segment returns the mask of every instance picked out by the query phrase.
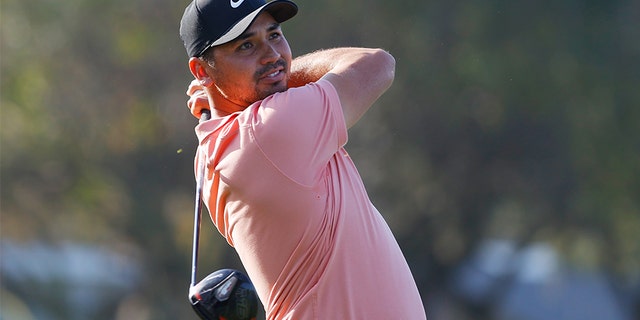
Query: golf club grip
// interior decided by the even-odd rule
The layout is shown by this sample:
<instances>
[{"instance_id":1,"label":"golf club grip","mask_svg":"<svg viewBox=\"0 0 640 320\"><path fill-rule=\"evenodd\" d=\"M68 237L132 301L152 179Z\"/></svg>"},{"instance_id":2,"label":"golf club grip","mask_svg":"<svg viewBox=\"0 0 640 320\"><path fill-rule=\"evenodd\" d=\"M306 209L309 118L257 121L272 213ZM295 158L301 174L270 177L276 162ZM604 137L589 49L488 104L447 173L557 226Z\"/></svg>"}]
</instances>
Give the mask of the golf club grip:
<instances>
[{"instance_id":1,"label":"golf club grip","mask_svg":"<svg viewBox=\"0 0 640 320\"><path fill-rule=\"evenodd\" d=\"M194 223L192 257L192 269L190 287L192 287L196 284L199 243L199 236L201 224L202 198L202 191L204 180L205 160L202 156L198 156L198 178L196 182L196 188L194 218ZM211 118L210 110L203 110L200 118L200 122L206 121Z\"/></svg>"},{"instance_id":2,"label":"golf club grip","mask_svg":"<svg viewBox=\"0 0 640 320\"><path fill-rule=\"evenodd\" d=\"M201 122L206 121L210 119L211 117L211 115L210 110L206 109L205 109L201 111L200 123Z\"/></svg>"}]
</instances>

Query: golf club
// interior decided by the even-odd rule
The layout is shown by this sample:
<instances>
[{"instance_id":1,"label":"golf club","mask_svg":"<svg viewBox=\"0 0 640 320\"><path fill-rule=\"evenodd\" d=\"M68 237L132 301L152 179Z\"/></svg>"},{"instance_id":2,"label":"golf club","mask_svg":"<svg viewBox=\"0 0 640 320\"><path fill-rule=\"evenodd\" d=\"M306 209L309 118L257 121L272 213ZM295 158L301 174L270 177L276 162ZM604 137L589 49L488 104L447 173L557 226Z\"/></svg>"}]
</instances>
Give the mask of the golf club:
<instances>
[{"instance_id":1,"label":"golf club","mask_svg":"<svg viewBox=\"0 0 640 320\"><path fill-rule=\"evenodd\" d=\"M253 285L248 277L240 271L231 269L221 269L210 274L197 284L197 266L199 247L199 238L201 223L202 199L205 165L205 157L201 156L198 159L198 176L196 183L193 242L191 279L189 290L189 300L193 308L200 318L204 320L251 320L257 318L258 299ZM210 110L203 110L200 120L201 123L210 119Z\"/></svg>"}]
</instances>

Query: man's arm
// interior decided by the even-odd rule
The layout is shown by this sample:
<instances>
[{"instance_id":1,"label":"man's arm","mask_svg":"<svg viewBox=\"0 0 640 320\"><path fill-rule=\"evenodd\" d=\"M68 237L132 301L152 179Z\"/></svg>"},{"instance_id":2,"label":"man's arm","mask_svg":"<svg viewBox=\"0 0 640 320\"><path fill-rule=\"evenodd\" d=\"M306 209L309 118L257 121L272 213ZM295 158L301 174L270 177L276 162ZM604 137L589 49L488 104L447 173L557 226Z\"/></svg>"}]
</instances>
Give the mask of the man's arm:
<instances>
[{"instance_id":1,"label":"man's arm","mask_svg":"<svg viewBox=\"0 0 640 320\"><path fill-rule=\"evenodd\" d=\"M355 48L338 48L314 52L294 59L291 68L290 87L300 86L323 78L331 82L337 91L341 102L346 123L348 128L354 125L376 100L389 88L393 81L395 73L395 59L387 52L381 49Z\"/></svg>"}]
</instances>

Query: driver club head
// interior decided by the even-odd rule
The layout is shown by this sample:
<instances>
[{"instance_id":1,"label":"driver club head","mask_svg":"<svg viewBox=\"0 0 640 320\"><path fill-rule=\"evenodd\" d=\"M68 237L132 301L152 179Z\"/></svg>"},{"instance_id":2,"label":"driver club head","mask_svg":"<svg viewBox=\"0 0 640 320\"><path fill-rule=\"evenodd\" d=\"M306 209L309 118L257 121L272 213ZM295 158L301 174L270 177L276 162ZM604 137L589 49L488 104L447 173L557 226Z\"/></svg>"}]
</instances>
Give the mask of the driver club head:
<instances>
[{"instance_id":1,"label":"driver club head","mask_svg":"<svg viewBox=\"0 0 640 320\"><path fill-rule=\"evenodd\" d=\"M189 289L189 300L192 306L201 319L210 320L249 320L256 319L258 307L258 299L257 294L253 285L248 277L240 271L232 269L221 269L210 274L205 278Z\"/></svg>"}]
</instances>

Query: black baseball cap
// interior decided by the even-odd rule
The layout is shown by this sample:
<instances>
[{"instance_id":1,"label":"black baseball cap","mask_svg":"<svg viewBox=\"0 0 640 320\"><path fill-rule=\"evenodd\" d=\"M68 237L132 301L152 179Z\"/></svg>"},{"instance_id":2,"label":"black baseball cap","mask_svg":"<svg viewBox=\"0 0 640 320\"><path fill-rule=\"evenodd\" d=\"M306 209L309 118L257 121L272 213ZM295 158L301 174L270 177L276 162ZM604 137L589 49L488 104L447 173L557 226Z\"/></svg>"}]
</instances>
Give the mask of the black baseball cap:
<instances>
[{"instance_id":1,"label":"black baseball cap","mask_svg":"<svg viewBox=\"0 0 640 320\"><path fill-rule=\"evenodd\" d=\"M275 0L268 2L264 0L193 0L186 8L180 23L180 36L184 43L185 49L190 57L199 57L210 47L221 45L237 38L248 28L258 15L264 11L269 12L278 23L282 23L296 15L298 8L296 4L288 0Z\"/></svg>"}]
</instances>

